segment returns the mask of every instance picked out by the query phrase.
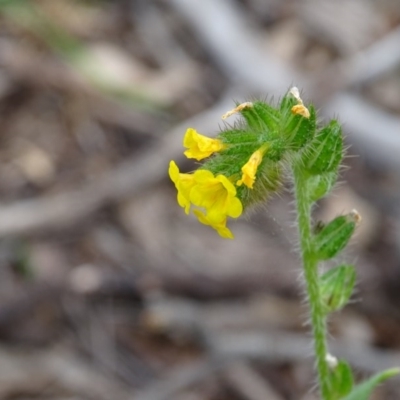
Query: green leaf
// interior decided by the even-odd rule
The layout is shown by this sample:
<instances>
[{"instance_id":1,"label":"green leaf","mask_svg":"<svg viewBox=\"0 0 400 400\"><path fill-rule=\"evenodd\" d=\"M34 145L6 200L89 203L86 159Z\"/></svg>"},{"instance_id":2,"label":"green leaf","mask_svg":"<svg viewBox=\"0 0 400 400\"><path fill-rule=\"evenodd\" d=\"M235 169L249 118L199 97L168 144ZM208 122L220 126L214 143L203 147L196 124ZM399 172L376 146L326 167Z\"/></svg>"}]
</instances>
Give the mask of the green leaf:
<instances>
[{"instance_id":1,"label":"green leaf","mask_svg":"<svg viewBox=\"0 0 400 400\"><path fill-rule=\"evenodd\" d=\"M359 214L351 213L350 214L337 217L326 225L320 231L315 237L315 248L317 257L321 260L326 260L334 257L346 246L354 231L356 226L357 216Z\"/></svg>"},{"instance_id":2,"label":"green leaf","mask_svg":"<svg viewBox=\"0 0 400 400\"><path fill-rule=\"evenodd\" d=\"M340 400L344 396L350 393L353 387L354 383L353 374L349 365L344 360L340 360L338 364L331 373L330 377L331 381L332 395L333 400Z\"/></svg>"},{"instance_id":3,"label":"green leaf","mask_svg":"<svg viewBox=\"0 0 400 400\"><path fill-rule=\"evenodd\" d=\"M379 373L373 376L366 381L358 385L345 397L341 400L368 400L374 388L386 380L400 373L400 368L392 368Z\"/></svg>"},{"instance_id":4,"label":"green leaf","mask_svg":"<svg viewBox=\"0 0 400 400\"><path fill-rule=\"evenodd\" d=\"M320 277L320 291L324 307L327 313L339 310L345 306L351 295L354 287L356 276L355 268L351 265L341 265L328 271Z\"/></svg>"}]
</instances>

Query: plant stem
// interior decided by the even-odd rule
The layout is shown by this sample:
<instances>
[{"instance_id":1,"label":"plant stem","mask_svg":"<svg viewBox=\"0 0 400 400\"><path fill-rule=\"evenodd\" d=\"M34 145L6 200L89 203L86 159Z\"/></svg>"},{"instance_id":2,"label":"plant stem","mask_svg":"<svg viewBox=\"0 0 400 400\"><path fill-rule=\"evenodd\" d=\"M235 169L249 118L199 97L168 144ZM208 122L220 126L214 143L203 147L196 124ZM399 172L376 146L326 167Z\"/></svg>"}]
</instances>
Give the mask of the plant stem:
<instances>
[{"instance_id":1,"label":"plant stem","mask_svg":"<svg viewBox=\"0 0 400 400\"><path fill-rule=\"evenodd\" d=\"M311 224L311 210L312 202L309 197L307 187L307 180L300 168L293 167L293 171L295 188L295 195L298 219L298 228L300 239L301 254L306 284L306 288L310 310L312 330L314 341L314 349L320 390L323 400L331 400L331 393L329 379L329 368L326 359L327 352L326 331L326 319L320 294L318 270L318 259L315 254L312 237Z\"/></svg>"}]
</instances>

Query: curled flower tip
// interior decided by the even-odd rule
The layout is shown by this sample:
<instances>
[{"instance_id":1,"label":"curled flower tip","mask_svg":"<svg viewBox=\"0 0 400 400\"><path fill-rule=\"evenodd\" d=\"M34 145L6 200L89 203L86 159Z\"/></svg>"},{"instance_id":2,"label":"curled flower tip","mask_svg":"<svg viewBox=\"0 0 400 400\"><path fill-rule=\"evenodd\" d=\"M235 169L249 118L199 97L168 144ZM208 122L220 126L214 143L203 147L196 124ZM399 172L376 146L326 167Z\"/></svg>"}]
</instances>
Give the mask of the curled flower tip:
<instances>
[{"instance_id":1,"label":"curled flower tip","mask_svg":"<svg viewBox=\"0 0 400 400\"><path fill-rule=\"evenodd\" d=\"M299 104L303 104L303 102L300 96L300 93L298 88L294 86L289 91L290 94L297 100Z\"/></svg>"},{"instance_id":2,"label":"curled flower tip","mask_svg":"<svg viewBox=\"0 0 400 400\"><path fill-rule=\"evenodd\" d=\"M302 104L297 104L291 108L291 112L296 115L300 115L306 118L308 118L310 117L310 113L308 109Z\"/></svg>"},{"instance_id":3,"label":"curled flower tip","mask_svg":"<svg viewBox=\"0 0 400 400\"><path fill-rule=\"evenodd\" d=\"M357 210L353 209L350 213L350 217L352 218L356 225L359 225L361 223L362 219L361 215L359 214Z\"/></svg>"},{"instance_id":4,"label":"curled flower tip","mask_svg":"<svg viewBox=\"0 0 400 400\"><path fill-rule=\"evenodd\" d=\"M184 137L183 144L187 149L184 153L187 158L193 158L199 161L203 159L208 157L214 153L219 151L225 148L225 145L218 139L210 138L200 134L193 128L188 128Z\"/></svg>"},{"instance_id":5,"label":"curled flower tip","mask_svg":"<svg viewBox=\"0 0 400 400\"><path fill-rule=\"evenodd\" d=\"M296 115L300 115L306 118L310 118L310 113L308 109L304 105L302 100L300 96L299 89L296 87L292 87L289 92L297 101L298 104L294 106L291 108L291 112Z\"/></svg>"},{"instance_id":6,"label":"curled flower tip","mask_svg":"<svg viewBox=\"0 0 400 400\"><path fill-rule=\"evenodd\" d=\"M262 161L263 156L267 150L267 146L263 146L252 154L248 161L242 168L242 178L235 183L239 186L243 184L252 190L255 180L258 167Z\"/></svg>"},{"instance_id":7,"label":"curled flower tip","mask_svg":"<svg viewBox=\"0 0 400 400\"><path fill-rule=\"evenodd\" d=\"M222 115L221 119L226 119L231 116L241 111L246 108L250 108L253 107L253 103L251 102L245 102L238 105L238 106Z\"/></svg>"}]
</instances>

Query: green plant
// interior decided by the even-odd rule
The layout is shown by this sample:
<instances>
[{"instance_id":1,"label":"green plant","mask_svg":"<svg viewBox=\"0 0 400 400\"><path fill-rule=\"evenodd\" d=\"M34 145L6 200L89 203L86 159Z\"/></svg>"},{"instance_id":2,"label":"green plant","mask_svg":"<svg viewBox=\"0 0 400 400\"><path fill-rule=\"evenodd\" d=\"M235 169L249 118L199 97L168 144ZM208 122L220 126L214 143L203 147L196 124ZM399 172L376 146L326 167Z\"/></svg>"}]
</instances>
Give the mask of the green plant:
<instances>
[{"instance_id":1,"label":"green plant","mask_svg":"<svg viewBox=\"0 0 400 400\"><path fill-rule=\"evenodd\" d=\"M349 365L343 360L338 360L328 352L326 320L329 314L343 308L350 298L355 282L355 268L351 265L338 265L321 275L320 262L334 258L344 249L361 219L355 209L346 215L341 215L324 224L315 224L312 219L312 208L314 203L329 193L336 182L344 152L341 126L337 120L332 120L324 126L318 127L315 108L311 105L305 107L297 88L292 88L276 107L261 101L242 103L224 115L223 119L240 112L241 120L233 126L228 126L215 138L208 138L189 127L184 138L184 145L187 149L184 153L187 157L205 161L194 173L181 173L173 160L170 164L169 173L178 191L178 202L188 215L191 209L201 223L212 226L223 238L233 238L233 234L227 226L227 218L237 218L248 208L267 199L270 195L278 190L287 174L291 175L294 189L301 254L314 343L314 351L320 392L322 400L367 400L376 385L399 372L396 368L387 370L358 385L354 385L353 375Z\"/></svg>"}]
</instances>

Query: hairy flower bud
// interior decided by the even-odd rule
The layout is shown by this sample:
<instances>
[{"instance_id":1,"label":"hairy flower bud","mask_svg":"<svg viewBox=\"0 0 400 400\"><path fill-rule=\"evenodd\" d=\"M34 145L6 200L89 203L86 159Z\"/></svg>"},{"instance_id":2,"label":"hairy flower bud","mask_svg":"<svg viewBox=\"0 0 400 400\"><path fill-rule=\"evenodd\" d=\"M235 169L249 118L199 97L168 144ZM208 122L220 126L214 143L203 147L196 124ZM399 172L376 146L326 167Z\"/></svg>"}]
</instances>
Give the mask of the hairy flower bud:
<instances>
[{"instance_id":1,"label":"hairy flower bud","mask_svg":"<svg viewBox=\"0 0 400 400\"><path fill-rule=\"evenodd\" d=\"M320 260L326 260L335 257L347 244L355 230L357 224L361 219L356 211L352 211L350 214L336 217L319 231L315 237L315 243L316 253Z\"/></svg>"},{"instance_id":2,"label":"hairy flower bud","mask_svg":"<svg viewBox=\"0 0 400 400\"><path fill-rule=\"evenodd\" d=\"M316 175L336 171L343 157L343 140L341 127L337 121L333 120L322 129L315 137L308 148L303 157L304 161L304 165L309 172Z\"/></svg>"},{"instance_id":3,"label":"hairy flower bud","mask_svg":"<svg viewBox=\"0 0 400 400\"><path fill-rule=\"evenodd\" d=\"M183 142L186 157L205 161L194 173L181 173L173 160L170 165L169 174L178 192L177 199L180 206L188 213L192 210L200 222L213 228L223 237L229 238L234 237L227 227L228 218L237 218L249 207L265 201L282 186L283 172L288 164L300 159L300 155L314 155L326 131L321 130L317 141L315 137L316 125L316 114L313 106L305 106L297 88L293 87L277 107L262 101L257 101L240 103L222 116L224 120L237 114L240 120L232 126L228 125L214 138L202 135L192 128L187 129ZM320 179L309 179L308 193L313 199L322 196L332 187L336 174L326 174ZM310 160L307 167L315 169L321 162L314 164ZM337 164L336 159L327 164L332 168Z\"/></svg>"}]
</instances>

